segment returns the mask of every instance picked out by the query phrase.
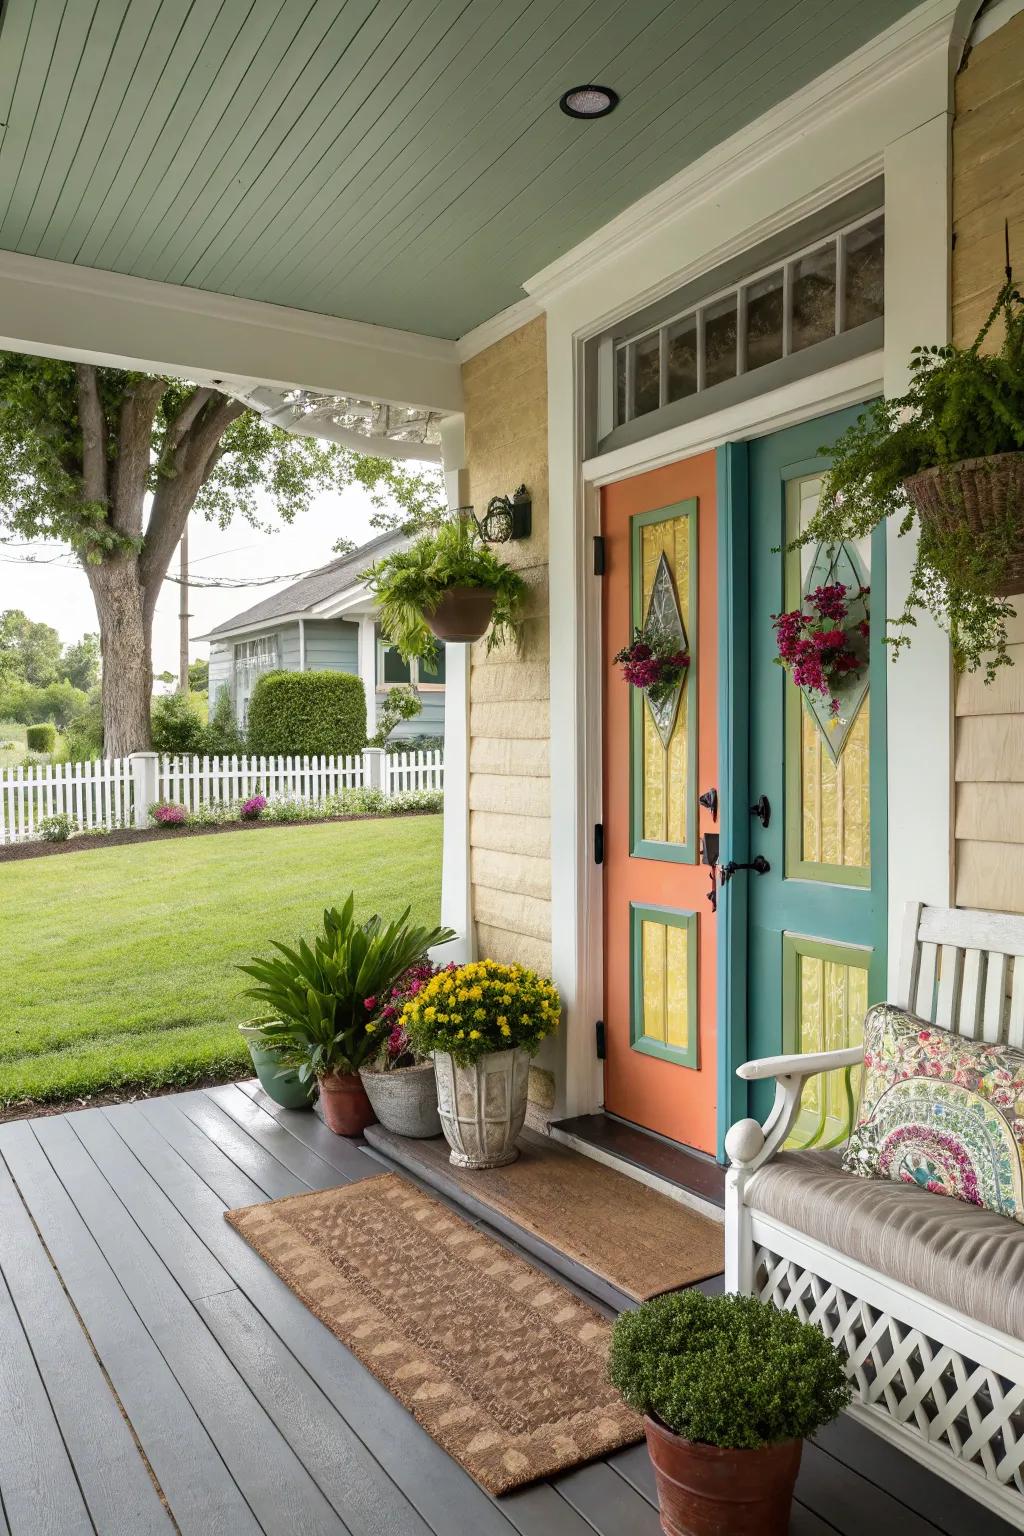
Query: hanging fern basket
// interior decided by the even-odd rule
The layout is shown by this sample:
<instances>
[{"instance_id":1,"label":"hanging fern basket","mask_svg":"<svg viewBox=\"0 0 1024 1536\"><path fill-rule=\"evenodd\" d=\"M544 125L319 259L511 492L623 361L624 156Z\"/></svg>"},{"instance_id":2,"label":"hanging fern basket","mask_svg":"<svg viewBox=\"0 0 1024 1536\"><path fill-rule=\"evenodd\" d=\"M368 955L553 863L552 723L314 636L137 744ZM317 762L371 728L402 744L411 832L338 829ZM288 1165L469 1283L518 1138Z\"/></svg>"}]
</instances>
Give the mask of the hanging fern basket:
<instances>
[{"instance_id":1,"label":"hanging fern basket","mask_svg":"<svg viewBox=\"0 0 1024 1536\"><path fill-rule=\"evenodd\" d=\"M1009 452L927 469L903 481L908 498L922 520L939 534L955 534L966 526L976 538L1006 552L1000 560L1002 574L988 595L1004 598L1024 591L1024 452Z\"/></svg>"},{"instance_id":2,"label":"hanging fern basket","mask_svg":"<svg viewBox=\"0 0 1024 1536\"><path fill-rule=\"evenodd\" d=\"M472 643L482 638L490 625L497 595L491 587L452 586L444 592L434 612L425 615L428 626L437 637L449 643Z\"/></svg>"}]
</instances>

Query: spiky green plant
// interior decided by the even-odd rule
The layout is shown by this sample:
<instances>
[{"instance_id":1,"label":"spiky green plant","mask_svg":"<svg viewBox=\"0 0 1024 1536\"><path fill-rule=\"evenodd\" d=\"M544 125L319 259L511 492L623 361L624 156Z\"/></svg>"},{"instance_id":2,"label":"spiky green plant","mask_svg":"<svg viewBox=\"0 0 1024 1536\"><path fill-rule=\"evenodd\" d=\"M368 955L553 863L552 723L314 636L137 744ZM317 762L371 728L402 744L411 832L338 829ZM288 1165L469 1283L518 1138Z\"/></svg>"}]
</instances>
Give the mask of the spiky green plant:
<instances>
[{"instance_id":1,"label":"spiky green plant","mask_svg":"<svg viewBox=\"0 0 1024 1536\"><path fill-rule=\"evenodd\" d=\"M417 657L434 660L437 654L436 641L426 619L435 612L445 592L454 587L484 587L494 592L495 604L487 639L487 648L516 639L527 589L522 578L481 542L475 523L466 516L446 520L435 533L423 535L408 547L390 553L363 574L378 603L380 626L384 638L396 646L405 660Z\"/></svg>"},{"instance_id":2,"label":"spiky green plant","mask_svg":"<svg viewBox=\"0 0 1024 1536\"><path fill-rule=\"evenodd\" d=\"M432 947L456 937L449 928L409 925L410 908L386 926L378 914L358 923L354 915L355 897L352 892L342 908L325 910L322 930L310 945L302 938L295 948L274 942L278 955L268 959L256 958L239 968L257 981L246 993L259 1001L273 1021L263 1026L263 1044L307 1082L313 1077L357 1071L379 1048L379 1040L370 1026L382 998L403 974Z\"/></svg>"}]
</instances>

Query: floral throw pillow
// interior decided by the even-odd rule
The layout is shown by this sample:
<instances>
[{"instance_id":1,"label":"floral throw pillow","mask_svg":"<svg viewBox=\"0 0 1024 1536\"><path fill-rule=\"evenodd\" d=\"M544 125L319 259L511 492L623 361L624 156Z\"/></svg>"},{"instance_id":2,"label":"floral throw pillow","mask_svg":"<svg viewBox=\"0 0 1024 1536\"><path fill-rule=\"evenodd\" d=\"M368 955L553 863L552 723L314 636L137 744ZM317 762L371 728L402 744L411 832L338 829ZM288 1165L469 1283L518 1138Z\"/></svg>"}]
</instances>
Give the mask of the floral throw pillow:
<instances>
[{"instance_id":1,"label":"floral throw pillow","mask_svg":"<svg viewBox=\"0 0 1024 1536\"><path fill-rule=\"evenodd\" d=\"M1024 1157L1024 1052L962 1038L886 1003L870 1008L864 1026L865 1064L858 1115L843 1158L846 1170L864 1177L910 1183L1024 1221L1021 1162Z\"/></svg>"}]
</instances>

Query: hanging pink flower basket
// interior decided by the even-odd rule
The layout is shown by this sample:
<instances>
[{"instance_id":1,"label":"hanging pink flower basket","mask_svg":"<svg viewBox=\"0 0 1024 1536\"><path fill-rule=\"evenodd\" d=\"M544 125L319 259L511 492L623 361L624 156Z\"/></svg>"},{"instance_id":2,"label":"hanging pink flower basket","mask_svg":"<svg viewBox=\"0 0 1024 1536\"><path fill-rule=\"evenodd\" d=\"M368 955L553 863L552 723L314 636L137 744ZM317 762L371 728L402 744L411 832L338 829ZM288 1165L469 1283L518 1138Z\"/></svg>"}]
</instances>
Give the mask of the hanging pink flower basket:
<instances>
[{"instance_id":1,"label":"hanging pink flower basket","mask_svg":"<svg viewBox=\"0 0 1024 1536\"><path fill-rule=\"evenodd\" d=\"M816 587L805 597L801 608L772 616L778 652L775 661L786 668L796 685L809 693L816 693L828 700L830 713L838 717L841 706L836 694L846 682L857 676L868 664L869 621L867 603L870 587L860 586L854 593L848 585L838 581ZM854 621L850 616L851 604L857 600L864 616Z\"/></svg>"}]
</instances>

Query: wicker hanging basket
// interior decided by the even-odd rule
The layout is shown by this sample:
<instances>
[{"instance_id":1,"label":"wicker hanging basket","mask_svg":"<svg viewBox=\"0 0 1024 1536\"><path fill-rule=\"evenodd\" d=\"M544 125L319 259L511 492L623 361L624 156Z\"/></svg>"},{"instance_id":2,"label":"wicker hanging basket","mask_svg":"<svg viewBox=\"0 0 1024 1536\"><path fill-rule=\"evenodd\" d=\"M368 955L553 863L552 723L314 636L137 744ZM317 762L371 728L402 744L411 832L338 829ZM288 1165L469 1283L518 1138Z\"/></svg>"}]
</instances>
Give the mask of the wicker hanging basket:
<instances>
[{"instance_id":1,"label":"wicker hanging basket","mask_svg":"<svg viewBox=\"0 0 1024 1536\"><path fill-rule=\"evenodd\" d=\"M975 534L982 537L995 527L1004 527L1008 515L1016 518L1017 537L1009 552L1003 578L992 591L991 596L1005 597L1024 592L1024 452L1013 452L968 460L923 471L903 482L908 498L924 522L940 532L954 532L966 525Z\"/></svg>"}]
</instances>

